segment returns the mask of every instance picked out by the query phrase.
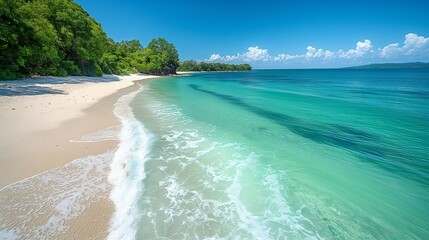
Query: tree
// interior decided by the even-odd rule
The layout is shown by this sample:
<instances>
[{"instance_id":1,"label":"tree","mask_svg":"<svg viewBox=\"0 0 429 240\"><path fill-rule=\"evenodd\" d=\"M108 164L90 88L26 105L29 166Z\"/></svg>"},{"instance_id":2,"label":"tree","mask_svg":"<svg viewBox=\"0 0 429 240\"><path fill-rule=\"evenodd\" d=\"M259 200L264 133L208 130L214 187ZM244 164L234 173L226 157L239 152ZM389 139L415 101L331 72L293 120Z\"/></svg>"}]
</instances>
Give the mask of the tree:
<instances>
[{"instance_id":1,"label":"tree","mask_svg":"<svg viewBox=\"0 0 429 240\"><path fill-rule=\"evenodd\" d=\"M104 73L113 74L126 74L142 72L153 74L162 75L175 73L178 66L178 54L174 45L161 38L153 39L145 50L138 40L124 41L117 43L107 37L100 24L95 21L81 6L71 0L0 0L0 79L15 79L23 76L44 75L64 76L69 75L76 75L99 76Z\"/></svg>"},{"instance_id":2,"label":"tree","mask_svg":"<svg viewBox=\"0 0 429 240\"><path fill-rule=\"evenodd\" d=\"M143 70L147 73L151 74L160 75L175 74L176 70L179 65L178 53L174 45L168 42L162 38L153 39L144 50L144 61L146 65Z\"/></svg>"},{"instance_id":3,"label":"tree","mask_svg":"<svg viewBox=\"0 0 429 240\"><path fill-rule=\"evenodd\" d=\"M15 0L0 0L0 49L2 53L0 59L0 78L14 78L24 75L79 75L83 74L93 76L103 74L99 65L101 57L109 40L99 24L92 18L77 4L72 1L64 0L35 0L31 1Z\"/></svg>"},{"instance_id":4,"label":"tree","mask_svg":"<svg viewBox=\"0 0 429 240\"><path fill-rule=\"evenodd\" d=\"M240 64L238 65L232 64L217 63L213 63L201 62L199 63L193 60L189 60L187 61L181 62L177 70L180 71L248 71L252 70L252 67L248 64Z\"/></svg>"}]
</instances>

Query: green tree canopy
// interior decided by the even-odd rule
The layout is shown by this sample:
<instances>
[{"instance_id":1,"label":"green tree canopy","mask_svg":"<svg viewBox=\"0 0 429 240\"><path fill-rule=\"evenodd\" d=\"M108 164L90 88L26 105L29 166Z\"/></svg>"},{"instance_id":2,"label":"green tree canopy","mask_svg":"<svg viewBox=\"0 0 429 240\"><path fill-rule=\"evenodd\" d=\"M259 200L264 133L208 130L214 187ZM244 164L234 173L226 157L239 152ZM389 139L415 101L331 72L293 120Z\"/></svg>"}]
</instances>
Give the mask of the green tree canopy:
<instances>
[{"instance_id":1,"label":"green tree canopy","mask_svg":"<svg viewBox=\"0 0 429 240\"><path fill-rule=\"evenodd\" d=\"M180 62L179 68L178 66L177 71L248 71L252 70L252 67L248 64L233 64L217 63L197 62L193 60L190 60L186 61Z\"/></svg>"},{"instance_id":2,"label":"green tree canopy","mask_svg":"<svg viewBox=\"0 0 429 240\"><path fill-rule=\"evenodd\" d=\"M98 63L105 50L108 40L106 35L99 24L92 18L76 3L66 0L35 0L31 1L17 0L0 0L0 48L2 52L0 59L0 78L5 78L24 75L85 75L94 76L103 74Z\"/></svg>"},{"instance_id":3,"label":"green tree canopy","mask_svg":"<svg viewBox=\"0 0 429 240\"><path fill-rule=\"evenodd\" d=\"M111 74L125 74L142 72L160 75L175 73L178 66L178 54L174 45L161 38L152 40L145 49L138 40L124 41L117 43L107 37L100 24L95 21L82 7L70 0L0 0L0 79L14 79L22 76L45 75L63 76L75 75L99 76L104 73Z\"/></svg>"},{"instance_id":4,"label":"green tree canopy","mask_svg":"<svg viewBox=\"0 0 429 240\"><path fill-rule=\"evenodd\" d=\"M144 52L145 61L146 65L143 71L152 74L158 75L175 74L176 70L179 65L179 58L178 53L176 49L173 44L168 42L164 38L153 39L148 45Z\"/></svg>"}]
</instances>

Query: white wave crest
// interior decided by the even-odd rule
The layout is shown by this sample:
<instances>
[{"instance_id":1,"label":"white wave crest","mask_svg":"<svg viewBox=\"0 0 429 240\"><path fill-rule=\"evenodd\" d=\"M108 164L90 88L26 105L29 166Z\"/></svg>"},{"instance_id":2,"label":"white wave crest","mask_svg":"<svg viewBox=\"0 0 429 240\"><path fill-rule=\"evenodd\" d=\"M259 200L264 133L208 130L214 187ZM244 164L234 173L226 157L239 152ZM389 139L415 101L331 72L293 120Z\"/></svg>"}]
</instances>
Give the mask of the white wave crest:
<instances>
[{"instance_id":1,"label":"white wave crest","mask_svg":"<svg viewBox=\"0 0 429 240\"><path fill-rule=\"evenodd\" d=\"M122 126L120 133L120 141L118 149L115 153L111 166L111 172L109 176L109 181L113 186L110 196L115 205L115 212L111 222L111 227L109 233L108 239L135 239L135 235L137 230L136 226L140 218L137 203L143 189L143 180L146 176L144 166L146 158L149 141L149 135L142 125L134 116L131 108L129 104L140 90L123 96L116 102L114 113L120 119Z\"/></svg>"}]
</instances>

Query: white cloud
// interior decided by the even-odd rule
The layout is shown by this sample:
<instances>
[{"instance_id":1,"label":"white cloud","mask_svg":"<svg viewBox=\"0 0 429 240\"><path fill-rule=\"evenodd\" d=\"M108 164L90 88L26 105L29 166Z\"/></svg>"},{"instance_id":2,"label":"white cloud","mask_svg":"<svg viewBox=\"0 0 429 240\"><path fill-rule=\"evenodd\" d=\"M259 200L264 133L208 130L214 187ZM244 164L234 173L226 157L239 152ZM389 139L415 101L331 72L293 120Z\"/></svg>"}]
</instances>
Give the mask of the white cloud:
<instances>
[{"instance_id":1,"label":"white cloud","mask_svg":"<svg viewBox=\"0 0 429 240\"><path fill-rule=\"evenodd\" d=\"M228 55L212 54L207 61L234 62L239 62L241 61L257 63L263 62L290 63L311 63L316 64L320 63L322 64L345 65L349 63L386 61L386 59L404 59L408 61L417 60L429 61L429 39L413 33L406 34L402 47L399 43L394 43L375 50L370 40L358 41L355 48L344 51L344 50L331 51L320 48L318 49L312 46L308 46L305 53L292 55L293 54L281 53L275 56L271 56L267 49L258 48L260 46L249 47L246 52L233 55Z\"/></svg>"},{"instance_id":2,"label":"white cloud","mask_svg":"<svg viewBox=\"0 0 429 240\"><path fill-rule=\"evenodd\" d=\"M420 56L424 54L429 54L429 38L426 38L413 33L410 33L405 36L405 39L402 46L399 45L399 43L390 44L386 46L380 50L379 55L384 58L398 58L402 56L408 57L412 56L416 56L416 57Z\"/></svg>"},{"instance_id":3,"label":"white cloud","mask_svg":"<svg viewBox=\"0 0 429 240\"><path fill-rule=\"evenodd\" d=\"M247 52L243 54L229 55L222 56L219 54L212 54L209 59L205 59L208 61L226 61L224 62L239 60L252 62L250 61L267 61L271 59L272 58L269 54L267 49L261 49L257 46L253 47L249 47Z\"/></svg>"},{"instance_id":4,"label":"white cloud","mask_svg":"<svg viewBox=\"0 0 429 240\"><path fill-rule=\"evenodd\" d=\"M356 47L355 49L351 49L346 52L342 51L344 50L339 50L337 53L337 55L341 58L348 58L348 59L352 58L356 58L361 57L367 53L373 48L372 44L370 40L364 40L364 42L359 41L358 43L357 41Z\"/></svg>"},{"instance_id":5,"label":"white cloud","mask_svg":"<svg viewBox=\"0 0 429 240\"><path fill-rule=\"evenodd\" d=\"M222 56L221 58L220 54L212 54L208 60L211 61L213 61L222 60Z\"/></svg>"},{"instance_id":6,"label":"white cloud","mask_svg":"<svg viewBox=\"0 0 429 240\"><path fill-rule=\"evenodd\" d=\"M335 53L328 50L326 50L325 53L325 58L330 58L334 57L334 55Z\"/></svg>"},{"instance_id":7,"label":"white cloud","mask_svg":"<svg viewBox=\"0 0 429 240\"><path fill-rule=\"evenodd\" d=\"M294 59L298 57L298 55L281 54L280 54L279 55L273 58L271 58L275 61L282 61Z\"/></svg>"},{"instance_id":8,"label":"white cloud","mask_svg":"<svg viewBox=\"0 0 429 240\"><path fill-rule=\"evenodd\" d=\"M307 48L307 52L305 56L306 58L310 58L317 57L321 54L322 49L316 50L317 49L311 46L308 46Z\"/></svg>"},{"instance_id":9,"label":"white cloud","mask_svg":"<svg viewBox=\"0 0 429 240\"><path fill-rule=\"evenodd\" d=\"M255 47L249 47L247 52L244 55L244 60L249 61L257 61L261 60L264 61L268 61L270 58L270 56L267 49L261 49L257 46Z\"/></svg>"},{"instance_id":10,"label":"white cloud","mask_svg":"<svg viewBox=\"0 0 429 240\"><path fill-rule=\"evenodd\" d=\"M357 52L364 53L370 51L373 46L372 45L370 40L365 40L364 42L360 42L360 40L357 44L356 49Z\"/></svg>"},{"instance_id":11,"label":"white cloud","mask_svg":"<svg viewBox=\"0 0 429 240\"><path fill-rule=\"evenodd\" d=\"M382 49L381 50L379 54L381 55L379 56L386 57L391 56L393 54L397 53L399 50L399 43L393 43L395 44L390 44L386 46Z\"/></svg>"},{"instance_id":12,"label":"white cloud","mask_svg":"<svg viewBox=\"0 0 429 240\"><path fill-rule=\"evenodd\" d=\"M231 56L229 55L225 56L225 61L233 61L238 59L239 58L239 54Z\"/></svg>"},{"instance_id":13,"label":"white cloud","mask_svg":"<svg viewBox=\"0 0 429 240\"><path fill-rule=\"evenodd\" d=\"M302 58L303 57L304 57L308 59L315 58L322 58L324 59L331 58L334 56L334 52L328 51L330 50L317 49L311 46L308 46L307 49L307 51L305 55L301 55ZM298 56L296 57L300 56L300 55L296 55Z\"/></svg>"},{"instance_id":14,"label":"white cloud","mask_svg":"<svg viewBox=\"0 0 429 240\"><path fill-rule=\"evenodd\" d=\"M233 61L239 59L240 55L239 54L235 55L230 55L222 56L219 54L212 54L209 59L205 59L208 61L224 61L228 62L229 61Z\"/></svg>"},{"instance_id":15,"label":"white cloud","mask_svg":"<svg viewBox=\"0 0 429 240\"><path fill-rule=\"evenodd\" d=\"M417 36L419 35L412 33L410 33L405 36L404 47L405 48L411 49L420 48L427 46L429 43L429 38L426 38L422 36Z\"/></svg>"}]
</instances>

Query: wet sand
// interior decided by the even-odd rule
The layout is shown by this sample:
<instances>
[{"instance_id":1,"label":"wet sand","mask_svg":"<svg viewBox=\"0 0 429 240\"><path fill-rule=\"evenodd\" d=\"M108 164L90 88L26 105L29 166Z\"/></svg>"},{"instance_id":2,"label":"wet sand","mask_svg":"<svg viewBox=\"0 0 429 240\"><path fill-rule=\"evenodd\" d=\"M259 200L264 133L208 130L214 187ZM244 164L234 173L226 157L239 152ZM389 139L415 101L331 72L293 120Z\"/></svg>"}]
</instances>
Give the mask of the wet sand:
<instances>
[{"instance_id":1,"label":"wet sand","mask_svg":"<svg viewBox=\"0 0 429 240\"><path fill-rule=\"evenodd\" d=\"M28 89L43 87L47 94L21 94L15 91L11 96L7 95L9 87L7 82L1 82L0 91L0 188L0 238L30 238L93 239L107 238L110 220L114 211L114 204L109 200L110 186L107 181L111 160L118 143L114 136L100 141L70 141L116 126L119 130L119 122L113 113L114 104L120 96L139 89L132 80L144 79L152 76L129 76L92 82L81 81L73 84L61 83L61 78L36 81L32 79L22 83L11 81L12 90L17 86L28 85Z\"/></svg>"}]
</instances>

